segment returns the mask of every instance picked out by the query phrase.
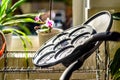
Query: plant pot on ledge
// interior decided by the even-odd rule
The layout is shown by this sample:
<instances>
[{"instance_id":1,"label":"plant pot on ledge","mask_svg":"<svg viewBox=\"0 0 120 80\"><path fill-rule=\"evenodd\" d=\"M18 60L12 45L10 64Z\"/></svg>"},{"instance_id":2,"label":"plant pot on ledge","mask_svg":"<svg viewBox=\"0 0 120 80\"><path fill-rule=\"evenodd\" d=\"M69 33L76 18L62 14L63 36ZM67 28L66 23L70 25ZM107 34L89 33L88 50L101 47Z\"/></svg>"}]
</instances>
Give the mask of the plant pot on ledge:
<instances>
[{"instance_id":1,"label":"plant pot on ledge","mask_svg":"<svg viewBox=\"0 0 120 80\"><path fill-rule=\"evenodd\" d=\"M10 51L11 50L12 42L12 32L7 32L9 33L4 33L4 35L6 39L7 51Z\"/></svg>"},{"instance_id":2,"label":"plant pot on ledge","mask_svg":"<svg viewBox=\"0 0 120 80\"><path fill-rule=\"evenodd\" d=\"M63 31L62 29L54 28L53 28L50 33L47 33L39 31L37 32L38 34L39 42L39 46L41 46L47 41L54 36L58 34Z\"/></svg>"}]
</instances>

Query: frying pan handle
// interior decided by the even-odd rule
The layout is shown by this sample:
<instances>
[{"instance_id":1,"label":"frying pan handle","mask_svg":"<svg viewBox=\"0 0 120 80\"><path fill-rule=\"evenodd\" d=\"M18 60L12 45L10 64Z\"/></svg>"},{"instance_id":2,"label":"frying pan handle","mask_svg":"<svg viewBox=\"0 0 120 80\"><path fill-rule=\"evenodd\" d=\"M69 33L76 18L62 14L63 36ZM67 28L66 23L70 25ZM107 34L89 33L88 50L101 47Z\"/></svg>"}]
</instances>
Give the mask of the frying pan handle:
<instances>
[{"instance_id":1,"label":"frying pan handle","mask_svg":"<svg viewBox=\"0 0 120 80\"><path fill-rule=\"evenodd\" d=\"M89 42L90 40L90 42L99 41L120 41L120 33L118 32L101 32L103 33L98 33L94 35L90 38L91 39L87 41Z\"/></svg>"},{"instance_id":2,"label":"frying pan handle","mask_svg":"<svg viewBox=\"0 0 120 80\"><path fill-rule=\"evenodd\" d=\"M59 80L69 80L71 76L74 71L79 69L83 64L84 61L76 60L78 61L76 61L69 65L65 71L64 71Z\"/></svg>"}]
</instances>

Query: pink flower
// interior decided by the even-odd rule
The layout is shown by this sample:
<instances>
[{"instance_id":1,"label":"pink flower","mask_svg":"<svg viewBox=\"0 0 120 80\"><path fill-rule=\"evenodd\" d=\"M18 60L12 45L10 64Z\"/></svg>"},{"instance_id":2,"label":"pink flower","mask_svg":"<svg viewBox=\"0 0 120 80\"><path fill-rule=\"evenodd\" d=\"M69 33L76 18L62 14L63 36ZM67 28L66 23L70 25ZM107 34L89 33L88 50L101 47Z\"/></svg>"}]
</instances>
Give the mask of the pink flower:
<instances>
[{"instance_id":1,"label":"pink flower","mask_svg":"<svg viewBox=\"0 0 120 80\"><path fill-rule=\"evenodd\" d=\"M54 23L54 21L49 19L50 18L47 18L46 23L46 25L50 28L52 28Z\"/></svg>"},{"instance_id":2,"label":"pink flower","mask_svg":"<svg viewBox=\"0 0 120 80\"><path fill-rule=\"evenodd\" d=\"M49 19L50 18L47 18L44 23L39 26L37 26L36 25L35 30L38 30L42 32L51 32L52 28L54 25L54 21ZM40 15L39 15L35 17L35 21L38 22L42 22L41 18L40 20Z\"/></svg>"},{"instance_id":3,"label":"pink flower","mask_svg":"<svg viewBox=\"0 0 120 80\"><path fill-rule=\"evenodd\" d=\"M39 16L36 16L35 18L35 22L36 20L37 22L41 20L40 19Z\"/></svg>"}]
</instances>

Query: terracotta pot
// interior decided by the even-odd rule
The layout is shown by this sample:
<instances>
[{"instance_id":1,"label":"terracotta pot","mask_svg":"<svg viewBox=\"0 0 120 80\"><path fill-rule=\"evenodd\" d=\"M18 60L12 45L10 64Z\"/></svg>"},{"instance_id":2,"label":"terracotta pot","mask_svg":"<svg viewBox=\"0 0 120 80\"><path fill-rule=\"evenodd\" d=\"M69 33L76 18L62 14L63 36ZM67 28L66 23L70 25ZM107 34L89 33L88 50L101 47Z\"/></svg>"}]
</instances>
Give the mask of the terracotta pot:
<instances>
[{"instance_id":1,"label":"terracotta pot","mask_svg":"<svg viewBox=\"0 0 120 80\"><path fill-rule=\"evenodd\" d=\"M5 37L2 31L0 29L0 57L1 57L6 49L6 42Z\"/></svg>"},{"instance_id":2,"label":"terracotta pot","mask_svg":"<svg viewBox=\"0 0 120 80\"><path fill-rule=\"evenodd\" d=\"M42 32L38 31L39 44L39 46L42 46L44 43L57 34L58 34L63 31L61 29L53 28L51 32L49 33Z\"/></svg>"}]
</instances>

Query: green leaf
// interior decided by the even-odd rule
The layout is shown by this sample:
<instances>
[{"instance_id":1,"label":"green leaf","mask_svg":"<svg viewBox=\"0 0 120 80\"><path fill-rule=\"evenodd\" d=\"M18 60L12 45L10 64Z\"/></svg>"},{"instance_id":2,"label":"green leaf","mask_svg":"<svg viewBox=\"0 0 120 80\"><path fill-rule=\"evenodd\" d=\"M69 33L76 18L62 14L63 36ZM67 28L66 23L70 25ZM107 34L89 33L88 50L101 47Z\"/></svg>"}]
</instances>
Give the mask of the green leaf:
<instances>
[{"instance_id":1,"label":"green leaf","mask_svg":"<svg viewBox=\"0 0 120 80\"><path fill-rule=\"evenodd\" d=\"M23 45L25 51L27 51L27 46L25 40L22 38L23 37L18 34L20 33L15 31L17 30L13 31L13 33L17 35L17 37L18 35L21 41L22 41L22 45ZM25 57L26 61L28 58L28 53L26 52Z\"/></svg>"},{"instance_id":2,"label":"green leaf","mask_svg":"<svg viewBox=\"0 0 120 80\"><path fill-rule=\"evenodd\" d=\"M29 43L32 47L32 42L31 41L26 35L26 34L19 30L15 29L13 29L14 31L20 34L25 37L25 38Z\"/></svg>"},{"instance_id":3,"label":"green leaf","mask_svg":"<svg viewBox=\"0 0 120 80\"><path fill-rule=\"evenodd\" d=\"M30 18L23 18L21 19L17 19L8 21L3 23L4 26L13 24L24 23L30 22L33 23L38 23L34 21L36 20L34 20Z\"/></svg>"},{"instance_id":4,"label":"green leaf","mask_svg":"<svg viewBox=\"0 0 120 80\"><path fill-rule=\"evenodd\" d=\"M116 13L111 14L114 20L120 20L120 12L116 12Z\"/></svg>"},{"instance_id":5,"label":"green leaf","mask_svg":"<svg viewBox=\"0 0 120 80\"><path fill-rule=\"evenodd\" d=\"M2 18L3 17L7 14L6 13L7 7L9 3L9 0L2 0L0 12L0 21Z\"/></svg>"},{"instance_id":6,"label":"green leaf","mask_svg":"<svg viewBox=\"0 0 120 80\"><path fill-rule=\"evenodd\" d=\"M30 32L29 28L22 24L18 24L18 25L22 31L26 33L26 35L30 35L31 34L31 30Z\"/></svg>"},{"instance_id":7,"label":"green leaf","mask_svg":"<svg viewBox=\"0 0 120 80\"><path fill-rule=\"evenodd\" d=\"M3 22L3 23L9 21L10 20L19 19L23 18L21 19L25 18L29 18L34 19L34 17L38 14L22 14L20 15L16 15L6 18Z\"/></svg>"},{"instance_id":8,"label":"green leaf","mask_svg":"<svg viewBox=\"0 0 120 80\"><path fill-rule=\"evenodd\" d=\"M9 10L8 8L7 14L8 14L14 11L14 9L15 11L17 7L18 8L21 4L25 2L25 0L21 0L17 1Z\"/></svg>"},{"instance_id":9,"label":"green leaf","mask_svg":"<svg viewBox=\"0 0 120 80\"><path fill-rule=\"evenodd\" d=\"M111 75L114 76L115 72L116 74L120 67L120 49L119 47L115 54L112 62L110 65Z\"/></svg>"},{"instance_id":10,"label":"green leaf","mask_svg":"<svg viewBox=\"0 0 120 80\"><path fill-rule=\"evenodd\" d=\"M8 29L4 29L1 31L5 34L12 33L13 31Z\"/></svg>"},{"instance_id":11,"label":"green leaf","mask_svg":"<svg viewBox=\"0 0 120 80\"><path fill-rule=\"evenodd\" d=\"M12 17L14 18L33 18L39 14L31 13L32 14L28 13L30 14L26 14L16 15Z\"/></svg>"},{"instance_id":12,"label":"green leaf","mask_svg":"<svg viewBox=\"0 0 120 80\"><path fill-rule=\"evenodd\" d=\"M118 71L114 74L113 79L114 80L120 80L120 71Z\"/></svg>"}]
</instances>

